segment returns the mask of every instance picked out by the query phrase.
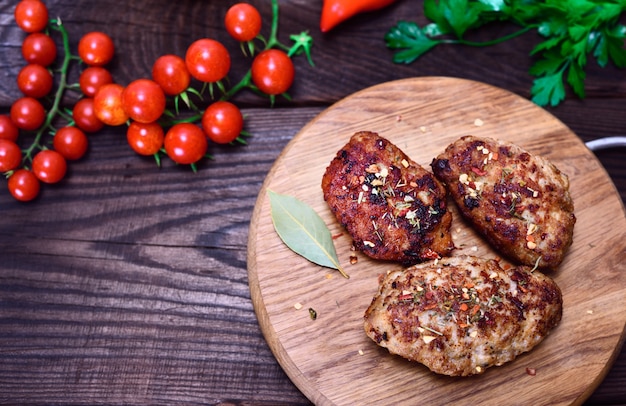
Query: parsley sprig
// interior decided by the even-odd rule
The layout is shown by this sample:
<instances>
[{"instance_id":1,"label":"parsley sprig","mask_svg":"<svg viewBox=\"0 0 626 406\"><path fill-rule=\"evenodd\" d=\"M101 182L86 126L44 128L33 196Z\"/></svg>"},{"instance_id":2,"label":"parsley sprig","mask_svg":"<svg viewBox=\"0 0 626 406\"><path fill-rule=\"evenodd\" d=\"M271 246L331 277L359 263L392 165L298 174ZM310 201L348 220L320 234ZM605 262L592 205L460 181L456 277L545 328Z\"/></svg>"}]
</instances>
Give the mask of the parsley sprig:
<instances>
[{"instance_id":1,"label":"parsley sprig","mask_svg":"<svg viewBox=\"0 0 626 406\"><path fill-rule=\"evenodd\" d=\"M585 67L590 57L595 58L599 66L604 67L610 62L619 68L626 68L626 50L624 43L626 36L626 26L620 23L620 16L626 9L626 0L424 0L424 14L431 22L421 28L417 23L405 21L398 22L385 36L386 45L395 51L393 62L410 64L437 45L444 44L457 44L480 47L487 46L506 41L535 29L544 40L535 46L531 53L536 59L528 72L534 77L530 98L537 104L543 106L556 106L566 98L566 82L578 97L585 98ZM521 28L509 35L484 42L469 41L464 38L466 32L496 21L510 22Z\"/></svg>"}]
</instances>

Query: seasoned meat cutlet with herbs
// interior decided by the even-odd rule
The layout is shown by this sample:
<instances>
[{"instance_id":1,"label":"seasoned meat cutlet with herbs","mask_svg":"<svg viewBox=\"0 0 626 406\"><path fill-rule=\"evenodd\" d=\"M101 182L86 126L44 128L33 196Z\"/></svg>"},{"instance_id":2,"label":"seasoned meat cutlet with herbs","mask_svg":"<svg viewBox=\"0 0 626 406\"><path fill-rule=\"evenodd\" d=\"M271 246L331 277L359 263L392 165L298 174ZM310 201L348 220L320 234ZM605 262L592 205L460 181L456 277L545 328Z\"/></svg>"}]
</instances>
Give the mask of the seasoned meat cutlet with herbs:
<instances>
[{"instance_id":1,"label":"seasoned meat cutlet with herbs","mask_svg":"<svg viewBox=\"0 0 626 406\"><path fill-rule=\"evenodd\" d=\"M568 177L543 157L531 154L518 146L505 141L469 136L465 136L448 146L444 152L434 159L431 165L434 173L445 185L462 213L473 225L496 249L519 263L553 270L562 262L567 250L571 246L575 221L574 206L569 193Z\"/></svg>"},{"instance_id":2,"label":"seasoned meat cutlet with herbs","mask_svg":"<svg viewBox=\"0 0 626 406\"><path fill-rule=\"evenodd\" d=\"M355 248L375 259L397 261L407 265L450 254L454 247L450 234L451 214L447 209L447 195L445 189L434 176L412 160L396 146L386 139L373 132L358 132L352 136L348 144L342 148L328 166L322 180L323 195L331 210L353 239Z\"/></svg>"},{"instance_id":3,"label":"seasoned meat cutlet with herbs","mask_svg":"<svg viewBox=\"0 0 626 406\"><path fill-rule=\"evenodd\" d=\"M488 367L503 365L539 344L560 321L562 314L562 297L560 289L553 280L538 271L532 272L530 267L522 265L505 271L494 258L489 260L470 256L457 256L415 265L407 269L392 271L385 276L364 317L364 330L372 340L392 353L423 364L435 373L453 376L466 376L484 373Z\"/></svg>"}]
</instances>

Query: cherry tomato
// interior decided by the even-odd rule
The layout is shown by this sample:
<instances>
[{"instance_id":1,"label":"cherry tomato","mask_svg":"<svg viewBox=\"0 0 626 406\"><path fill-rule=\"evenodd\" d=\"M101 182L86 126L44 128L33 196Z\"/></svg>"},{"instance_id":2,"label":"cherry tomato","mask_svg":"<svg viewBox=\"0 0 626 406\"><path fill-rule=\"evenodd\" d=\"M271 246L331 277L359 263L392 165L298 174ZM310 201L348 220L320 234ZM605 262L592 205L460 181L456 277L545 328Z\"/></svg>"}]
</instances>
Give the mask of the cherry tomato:
<instances>
[{"instance_id":1,"label":"cherry tomato","mask_svg":"<svg viewBox=\"0 0 626 406\"><path fill-rule=\"evenodd\" d=\"M40 184L36 176L31 171L24 169L19 169L10 176L8 180L8 188L11 194L16 200L25 202L33 200L39 194L40 188Z\"/></svg>"},{"instance_id":2,"label":"cherry tomato","mask_svg":"<svg viewBox=\"0 0 626 406\"><path fill-rule=\"evenodd\" d=\"M122 95L124 89L121 85L114 83L101 86L94 98L94 111L98 119L106 125L117 126L125 123L130 118L123 108Z\"/></svg>"},{"instance_id":3,"label":"cherry tomato","mask_svg":"<svg viewBox=\"0 0 626 406\"><path fill-rule=\"evenodd\" d=\"M46 114L45 110L41 103L37 99L30 97L24 97L17 100L12 104L10 112L11 119L18 128L28 131L32 131L38 129L44 123Z\"/></svg>"},{"instance_id":4,"label":"cherry tomato","mask_svg":"<svg viewBox=\"0 0 626 406\"><path fill-rule=\"evenodd\" d=\"M54 150L60 153L66 160L77 160L83 157L87 150L88 146L88 138L82 130L74 126L67 126L59 129L55 134L53 140L53 146Z\"/></svg>"},{"instance_id":5,"label":"cherry tomato","mask_svg":"<svg viewBox=\"0 0 626 406\"><path fill-rule=\"evenodd\" d=\"M262 24L261 16L258 10L252 5L245 3L239 3L230 7L225 16L225 27L228 33L235 39L241 42L250 41L254 39L260 32Z\"/></svg>"},{"instance_id":6,"label":"cherry tomato","mask_svg":"<svg viewBox=\"0 0 626 406\"><path fill-rule=\"evenodd\" d=\"M216 82L224 78L230 69L231 61L229 52L221 43L215 40L214 39L200 39L191 44L187 50L185 60L186 65L191 75L200 81L210 83Z\"/></svg>"},{"instance_id":7,"label":"cherry tomato","mask_svg":"<svg viewBox=\"0 0 626 406\"><path fill-rule=\"evenodd\" d=\"M147 156L156 154L163 146L164 142L164 129L157 123L146 123L132 122L127 129L127 141L131 148L138 154Z\"/></svg>"},{"instance_id":8,"label":"cherry tomato","mask_svg":"<svg viewBox=\"0 0 626 406\"><path fill-rule=\"evenodd\" d=\"M41 65L35 64L28 64L21 69L17 77L17 83L18 87L23 94L27 96L39 99L49 94L53 85L53 77L47 69Z\"/></svg>"},{"instance_id":9,"label":"cherry tomato","mask_svg":"<svg viewBox=\"0 0 626 406\"><path fill-rule=\"evenodd\" d=\"M90 66L81 72L79 79L79 86L84 95L88 97L94 97L98 89L103 85L113 83L113 78L110 72L105 68L98 66Z\"/></svg>"},{"instance_id":10,"label":"cherry tomato","mask_svg":"<svg viewBox=\"0 0 626 406\"><path fill-rule=\"evenodd\" d=\"M12 141L16 141L19 135L19 130L8 115L0 115L0 139L4 139Z\"/></svg>"},{"instance_id":11,"label":"cherry tomato","mask_svg":"<svg viewBox=\"0 0 626 406\"><path fill-rule=\"evenodd\" d=\"M114 55L115 46L112 40L106 33L95 31L85 34L80 40L78 46L78 55L87 65L94 66L103 66L110 62Z\"/></svg>"},{"instance_id":12,"label":"cherry tomato","mask_svg":"<svg viewBox=\"0 0 626 406\"><path fill-rule=\"evenodd\" d=\"M26 62L45 66L49 66L56 60L57 54L57 49L54 40L49 36L43 33L37 32L28 35L22 42L22 55Z\"/></svg>"},{"instance_id":13,"label":"cherry tomato","mask_svg":"<svg viewBox=\"0 0 626 406\"><path fill-rule=\"evenodd\" d=\"M252 63L251 72L253 83L264 93L271 95L276 95L281 94L287 91L293 82L295 74L294 66L292 61L285 52L277 49L270 49L262 52L256 56Z\"/></svg>"},{"instance_id":14,"label":"cherry tomato","mask_svg":"<svg viewBox=\"0 0 626 406\"><path fill-rule=\"evenodd\" d=\"M179 164L191 164L200 160L206 153L208 146L207 138L201 129L196 125L189 123L179 123L171 127L166 134L164 144L167 155L175 162Z\"/></svg>"},{"instance_id":15,"label":"cherry tomato","mask_svg":"<svg viewBox=\"0 0 626 406\"><path fill-rule=\"evenodd\" d=\"M215 142L221 144L229 143L235 140L239 135L243 128L243 117L238 107L227 101L217 101L210 105L203 114L201 122L203 130L210 139Z\"/></svg>"},{"instance_id":16,"label":"cherry tomato","mask_svg":"<svg viewBox=\"0 0 626 406\"><path fill-rule=\"evenodd\" d=\"M152 69L152 77L154 81L160 85L166 95L174 96L180 94L188 88L191 80L191 77L184 60L180 57L176 55L163 55L156 60Z\"/></svg>"},{"instance_id":17,"label":"cherry tomato","mask_svg":"<svg viewBox=\"0 0 626 406\"><path fill-rule=\"evenodd\" d=\"M127 115L134 120L143 123L148 123L153 122L159 119L165 110L166 102L165 94L160 86L155 82L149 79L137 79L126 86L122 94L122 105Z\"/></svg>"},{"instance_id":18,"label":"cherry tomato","mask_svg":"<svg viewBox=\"0 0 626 406\"><path fill-rule=\"evenodd\" d=\"M16 168L20 165L22 157L21 151L18 145L13 141L8 140L4 139L0 139L0 172L6 172L12 170Z\"/></svg>"},{"instance_id":19,"label":"cherry tomato","mask_svg":"<svg viewBox=\"0 0 626 406\"><path fill-rule=\"evenodd\" d=\"M16 6L14 12L14 17L18 26L23 30L30 33L41 31L45 28L48 22L48 10L44 3L39 0L21 0Z\"/></svg>"},{"instance_id":20,"label":"cherry tomato","mask_svg":"<svg viewBox=\"0 0 626 406\"><path fill-rule=\"evenodd\" d=\"M82 130L89 133L97 132L104 127L104 123L96 116L94 108L94 100L91 98L82 98L74 106L72 115L76 126Z\"/></svg>"},{"instance_id":21,"label":"cherry tomato","mask_svg":"<svg viewBox=\"0 0 626 406\"><path fill-rule=\"evenodd\" d=\"M50 183L50 184L59 182L65 176L67 169L67 164L65 159L59 152L52 150L42 150L33 157L32 164L32 171L39 180L45 183Z\"/></svg>"}]
</instances>

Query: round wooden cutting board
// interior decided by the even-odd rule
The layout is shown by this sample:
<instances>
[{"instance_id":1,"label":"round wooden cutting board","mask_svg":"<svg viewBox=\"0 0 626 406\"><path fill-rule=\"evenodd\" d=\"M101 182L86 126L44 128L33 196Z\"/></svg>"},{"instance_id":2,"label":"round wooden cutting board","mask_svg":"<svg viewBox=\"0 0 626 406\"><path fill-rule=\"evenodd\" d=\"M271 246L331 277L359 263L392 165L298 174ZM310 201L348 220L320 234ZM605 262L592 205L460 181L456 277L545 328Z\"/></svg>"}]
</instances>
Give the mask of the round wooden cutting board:
<instances>
[{"instance_id":1,"label":"round wooden cutting board","mask_svg":"<svg viewBox=\"0 0 626 406\"><path fill-rule=\"evenodd\" d=\"M606 375L623 342L626 323L626 217L623 204L609 177L593 154L575 134L549 113L525 99L501 89L473 81L439 77L426 77L389 82L360 91L333 105L304 127L287 146L272 168L259 195L251 222L248 249L248 271L252 300L264 335L275 356L292 381L313 402L320 405L411 404L508 404L533 405L580 404L589 396ZM490 368L480 376L457 378L436 375L423 366L390 354L368 338L363 331L363 315L377 289L379 275L399 265L371 260L357 252L358 262L350 265L351 239L339 225L323 200L320 183L326 167L354 133L363 130L373 131L388 139L429 171L432 159L459 137L470 134L509 140L533 153L545 156L569 176L577 219L573 244L560 268L551 273L563 292L564 308L562 321L544 341L530 352L503 366ZM267 189L296 197L314 208L330 229L341 264L351 278L343 278L337 271L318 266L297 255L283 244L273 227ZM470 254L492 258L498 256L476 233L461 220L450 202L454 218L452 229L457 254ZM309 307L318 313L315 321L309 316ZM526 369L535 369L536 375L529 374Z\"/></svg>"}]
</instances>

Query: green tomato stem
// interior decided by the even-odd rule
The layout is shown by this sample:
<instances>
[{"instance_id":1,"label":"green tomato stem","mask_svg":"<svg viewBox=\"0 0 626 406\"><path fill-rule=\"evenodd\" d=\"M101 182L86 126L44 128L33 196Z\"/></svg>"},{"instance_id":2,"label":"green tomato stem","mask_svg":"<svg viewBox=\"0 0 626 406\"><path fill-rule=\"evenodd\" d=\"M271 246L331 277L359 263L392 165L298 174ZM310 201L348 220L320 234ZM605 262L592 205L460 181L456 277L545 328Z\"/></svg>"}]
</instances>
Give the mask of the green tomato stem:
<instances>
[{"instance_id":1,"label":"green tomato stem","mask_svg":"<svg viewBox=\"0 0 626 406\"><path fill-rule=\"evenodd\" d=\"M279 9L278 0L272 0L272 19L271 26L270 35L265 45L265 50L276 47L281 48L284 50L289 50L289 48L283 44L278 40L278 31Z\"/></svg>"},{"instance_id":2,"label":"green tomato stem","mask_svg":"<svg viewBox=\"0 0 626 406\"><path fill-rule=\"evenodd\" d=\"M35 149L41 149L45 147L39 143L45 131L48 129L54 130L52 123L59 113L59 106L65 92L68 87L67 78L70 62L73 58L70 48L69 40L69 36L67 31L60 20L50 20L50 28L60 32L62 39L64 54L62 64L59 70L61 74L58 87L55 93L53 103L46 116L44 123L38 131L31 145L25 152L22 161L23 166L27 161L32 163L32 154Z\"/></svg>"}]
</instances>

